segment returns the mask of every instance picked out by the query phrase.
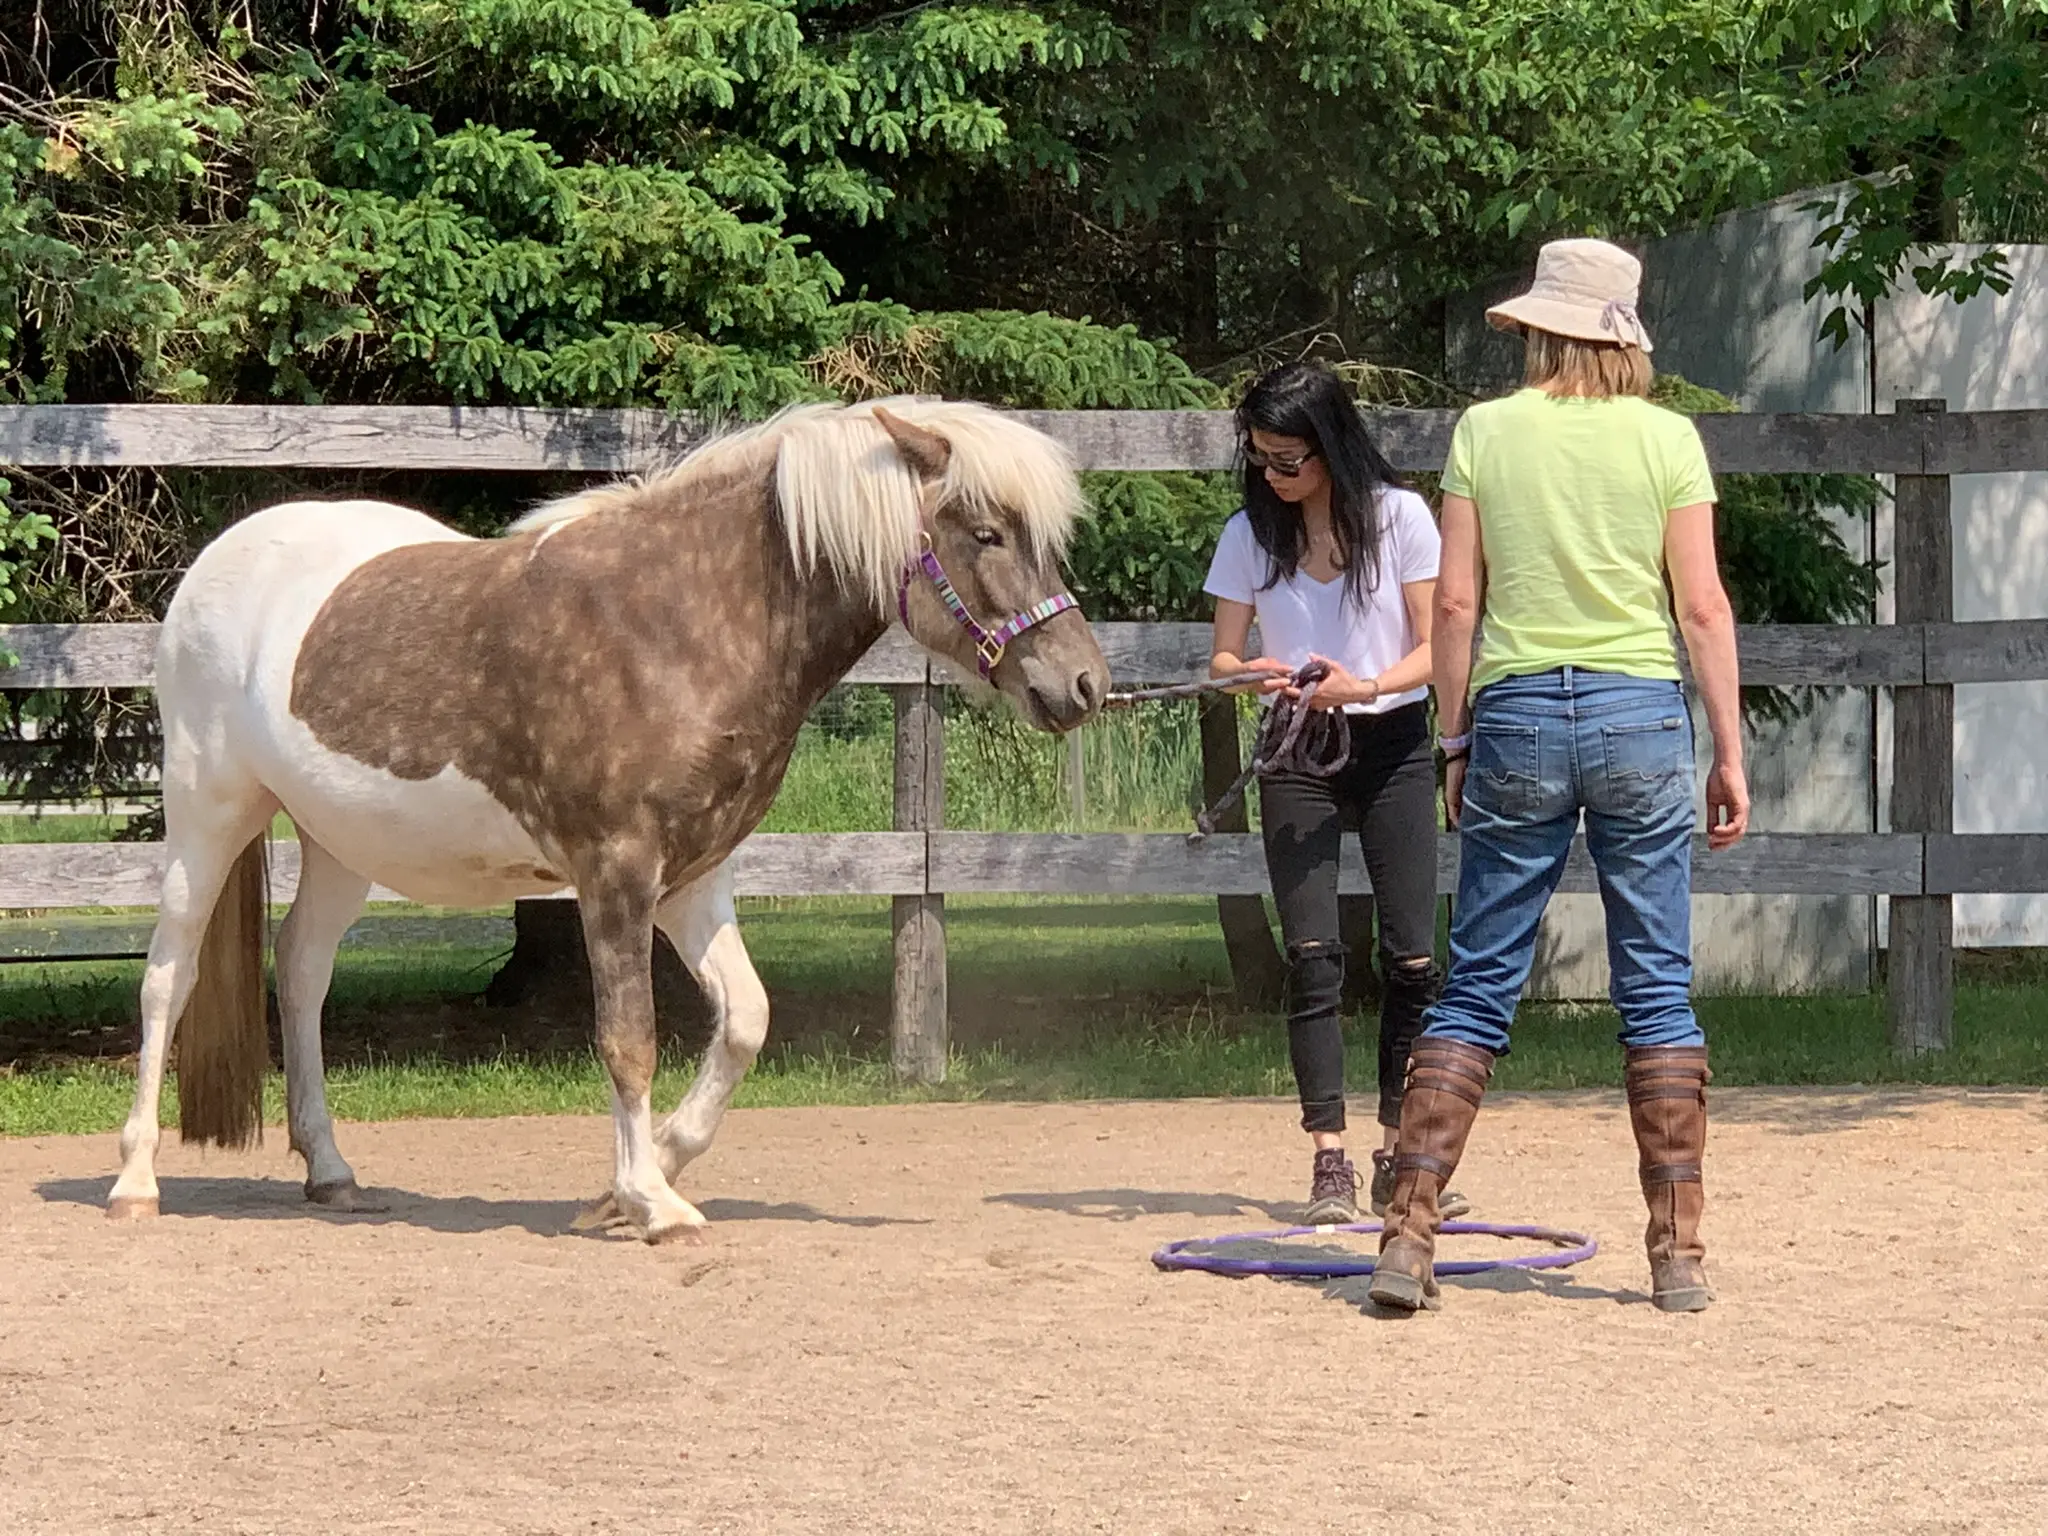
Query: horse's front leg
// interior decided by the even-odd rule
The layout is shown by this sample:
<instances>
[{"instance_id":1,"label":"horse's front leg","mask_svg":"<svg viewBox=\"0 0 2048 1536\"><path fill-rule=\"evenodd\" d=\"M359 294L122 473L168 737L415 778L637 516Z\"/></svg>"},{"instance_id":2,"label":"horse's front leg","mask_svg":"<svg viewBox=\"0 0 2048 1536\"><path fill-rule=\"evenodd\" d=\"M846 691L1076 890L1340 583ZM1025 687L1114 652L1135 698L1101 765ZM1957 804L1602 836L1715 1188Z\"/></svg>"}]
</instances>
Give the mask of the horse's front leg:
<instances>
[{"instance_id":1,"label":"horse's front leg","mask_svg":"<svg viewBox=\"0 0 2048 1536\"><path fill-rule=\"evenodd\" d=\"M652 989L653 893L626 888L625 882L578 882L578 897L594 989L597 1046L611 1078L615 1132L615 1168L613 1196L618 1211L652 1243L699 1235L705 1223L702 1213L671 1189L653 1139L650 1098L657 1057L654 1002Z\"/></svg>"},{"instance_id":2,"label":"horse's front leg","mask_svg":"<svg viewBox=\"0 0 2048 1536\"><path fill-rule=\"evenodd\" d=\"M672 1185L684 1166L708 1149L736 1089L765 1043L769 1020L769 999L743 944L736 921L730 863L667 899L657 910L655 920L704 991L713 1015L713 1032L694 1080L677 1110L659 1128L655 1137L665 1173Z\"/></svg>"}]
</instances>

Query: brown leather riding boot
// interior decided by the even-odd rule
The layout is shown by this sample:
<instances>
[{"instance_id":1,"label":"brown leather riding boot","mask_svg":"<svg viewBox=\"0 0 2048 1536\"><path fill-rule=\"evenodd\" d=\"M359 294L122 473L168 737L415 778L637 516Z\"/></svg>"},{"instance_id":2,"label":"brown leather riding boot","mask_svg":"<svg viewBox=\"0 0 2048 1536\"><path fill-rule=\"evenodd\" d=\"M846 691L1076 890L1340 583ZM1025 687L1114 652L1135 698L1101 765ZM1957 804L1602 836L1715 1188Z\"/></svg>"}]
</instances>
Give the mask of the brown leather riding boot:
<instances>
[{"instance_id":1,"label":"brown leather riding boot","mask_svg":"<svg viewBox=\"0 0 2048 1536\"><path fill-rule=\"evenodd\" d=\"M1639 1151L1641 1184L1649 1213L1645 1244L1651 1269L1653 1305L1664 1311L1698 1311L1712 1300L1703 1264L1704 1248L1698 1232L1704 1204L1702 1165L1707 1122L1706 1085L1710 1077L1705 1046L1631 1048L1626 1055L1626 1088L1632 1124Z\"/></svg>"},{"instance_id":2,"label":"brown leather riding boot","mask_svg":"<svg viewBox=\"0 0 2048 1536\"><path fill-rule=\"evenodd\" d=\"M1454 1040L1418 1038L1410 1056L1394 1161L1395 1181L1383 1222L1380 1251L1368 1293L1374 1301L1399 1310L1434 1309L1441 1303L1433 1271L1435 1241L1442 1219L1438 1198L1454 1173L1491 1075L1495 1058L1491 1051Z\"/></svg>"}]
</instances>

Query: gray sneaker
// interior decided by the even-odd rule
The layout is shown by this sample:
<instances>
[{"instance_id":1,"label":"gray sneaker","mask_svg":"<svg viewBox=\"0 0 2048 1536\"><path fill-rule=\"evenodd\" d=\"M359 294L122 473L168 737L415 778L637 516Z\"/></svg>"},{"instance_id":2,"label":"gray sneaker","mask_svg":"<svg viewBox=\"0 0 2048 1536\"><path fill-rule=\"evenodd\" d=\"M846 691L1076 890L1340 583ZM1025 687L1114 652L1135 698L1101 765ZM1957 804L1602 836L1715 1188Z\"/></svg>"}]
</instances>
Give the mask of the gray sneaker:
<instances>
[{"instance_id":1,"label":"gray sneaker","mask_svg":"<svg viewBox=\"0 0 2048 1536\"><path fill-rule=\"evenodd\" d=\"M1362 1219L1355 1199L1361 1184L1360 1176L1341 1148L1315 1151L1309 1203L1303 1220L1306 1225L1343 1225L1356 1223Z\"/></svg>"},{"instance_id":2,"label":"gray sneaker","mask_svg":"<svg viewBox=\"0 0 2048 1536\"><path fill-rule=\"evenodd\" d=\"M1375 1216L1384 1217L1394 1189L1395 1175L1392 1153L1375 1150L1372 1155L1373 1171L1370 1193L1370 1208ZM1468 1199L1456 1191L1444 1190L1438 1196L1439 1215L1445 1220L1453 1220L1469 1213L1472 1207Z\"/></svg>"}]
</instances>

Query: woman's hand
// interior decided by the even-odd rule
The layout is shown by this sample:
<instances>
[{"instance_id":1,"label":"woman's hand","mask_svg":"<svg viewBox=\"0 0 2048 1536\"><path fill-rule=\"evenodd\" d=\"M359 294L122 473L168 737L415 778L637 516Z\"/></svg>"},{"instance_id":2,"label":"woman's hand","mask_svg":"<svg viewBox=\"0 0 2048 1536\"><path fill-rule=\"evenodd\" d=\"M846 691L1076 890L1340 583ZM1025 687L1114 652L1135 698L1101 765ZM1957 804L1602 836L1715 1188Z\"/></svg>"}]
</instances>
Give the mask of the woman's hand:
<instances>
[{"instance_id":1,"label":"woman's hand","mask_svg":"<svg viewBox=\"0 0 2048 1536\"><path fill-rule=\"evenodd\" d=\"M1750 797L1743 767L1740 762L1717 757L1708 779L1706 789L1707 833L1710 850L1717 851L1731 847L1745 835L1750 812Z\"/></svg>"},{"instance_id":2,"label":"woman's hand","mask_svg":"<svg viewBox=\"0 0 2048 1536\"><path fill-rule=\"evenodd\" d=\"M1460 756L1445 763L1444 802L1449 829L1455 830L1459 828L1462 812L1462 791L1466 776L1468 758Z\"/></svg>"},{"instance_id":3,"label":"woman's hand","mask_svg":"<svg viewBox=\"0 0 2048 1536\"><path fill-rule=\"evenodd\" d=\"M1265 674L1263 680L1254 685L1229 690L1234 693L1254 692L1260 695L1270 695L1287 687L1295 669L1277 659L1263 657L1246 661L1237 671Z\"/></svg>"},{"instance_id":4,"label":"woman's hand","mask_svg":"<svg viewBox=\"0 0 2048 1536\"><path fill-rule=\"evenodd\" d=\"M1351 704L1369 704L1378 699L1380 690L1376 679L1359 679L1337 662L1329 658L1312 654L1309 659L1312 664L1320 664L1328 669L1328 674L1317 687L1311 702L1312 707L1327 710L1338 709ZM1288 697L1299 700L1303 690L1295 685L1286 688Z\"/></svg>"}]
</instances>

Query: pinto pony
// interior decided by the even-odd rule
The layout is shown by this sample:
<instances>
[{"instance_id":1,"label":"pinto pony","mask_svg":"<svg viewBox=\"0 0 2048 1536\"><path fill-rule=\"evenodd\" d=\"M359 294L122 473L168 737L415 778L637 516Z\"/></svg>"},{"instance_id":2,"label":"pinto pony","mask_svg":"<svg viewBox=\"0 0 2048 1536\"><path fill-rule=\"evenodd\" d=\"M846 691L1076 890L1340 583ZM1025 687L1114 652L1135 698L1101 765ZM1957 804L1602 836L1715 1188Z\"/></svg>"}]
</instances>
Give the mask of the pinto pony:
<instances>
[{"instance_id":1,"label":"pinto pony","mask_svg":"<svg viewBox=\"0 0 2048 1536\"><path fill-rule=\"evenodd\" d=\"M610 1074L615 1132L614 1186L599 1208L654 1242L697 1233L705 1217L673 1188L684 1165L704 1151L766 1034L769 1003L737 931L729 856L770 808L806 715L898 618L925 649L988 682L1042 730L1072 730L1103 704L1108 670L1089 626L1059 582L1060 561L1082 498L1072 461L1055 442L1011 416L970 403L893 400L856 406L804 405L703 445L666 472L577 494L538 509L496 539L470 539L413 510L377 501L283 503L243 519L202 551L182 581L162 625L157 658L167 862L144 980L138 1082L108 1216L155 1215L159 1093L174 1024L182 1031L178 1079L182 1138L242 1147L259 1135L267 1053L262 963L267 828L281 808L298 827L300 887L275 942L291 1147L307 1161L306 1197L345 1210L364 1202L325 1103L320 1018L339 942L376 882L421 903L478 907L575 887L593 977L597 1048ZM708 994L716 1026L692 1086L674 1113L655 1125L649 1105L657 1052L650 962L658 928Z\"/></svg>"}]
</instances>

